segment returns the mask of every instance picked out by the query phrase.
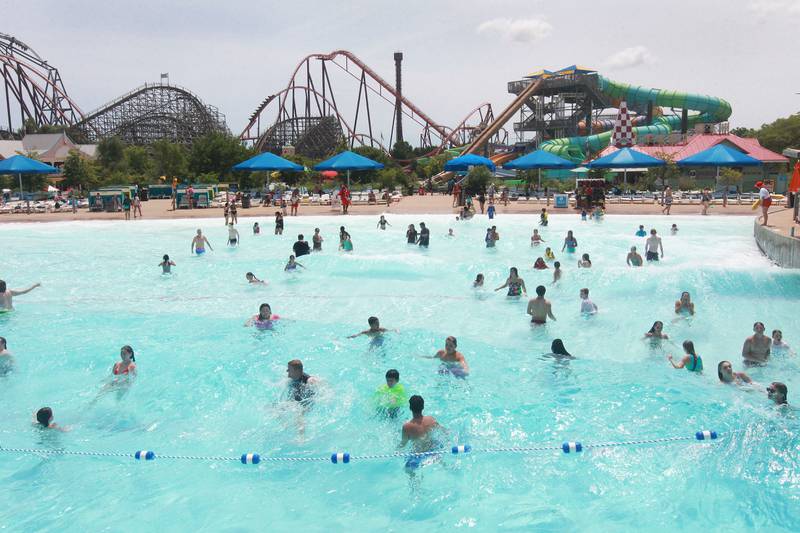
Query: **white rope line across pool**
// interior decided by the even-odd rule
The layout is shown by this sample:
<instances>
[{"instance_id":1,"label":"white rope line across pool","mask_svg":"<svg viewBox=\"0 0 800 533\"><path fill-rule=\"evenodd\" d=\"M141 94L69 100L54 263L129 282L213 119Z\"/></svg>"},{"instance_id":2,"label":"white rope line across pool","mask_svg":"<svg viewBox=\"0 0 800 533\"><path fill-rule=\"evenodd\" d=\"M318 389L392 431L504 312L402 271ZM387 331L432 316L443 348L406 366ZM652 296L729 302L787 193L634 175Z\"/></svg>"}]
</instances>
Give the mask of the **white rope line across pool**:
<instances>
[{"instance_id":1,"label":"white rope line across pool","mask_svg":"<svg viewBox=\"0 0 800 533\"><path fill-rule=\"evenodd\" d=\"M272 456L255 453L246 453L239 456L209 456L199 455L159 454L157 458L164 459L203 461L238 461L244 464L258 464L262 462L330 462L334 464L347 464L352 461L403 458L420 458L441 456L449 454L482 453L526 453L550 451L561 451L565 454L576 453L592 449L661 444L669 444L677 442L692 442L717 440L719 436L716 431L703 430L691 435L686 435L658 438L621 441L591 444L584 444L579 441L568 441L558 445L548 445L524 447L502 447L474 449L468 444L453 445L449 450L445 449L423 452L404 452L400 451L391 453L352 455L348 452L335 452L328 456L293 457L289 456ZM49 456L116 457L133 458L138 460L153 461L156 457L156 453L149 450L138 450L134 453L126 452L79 451L60 449L4 447L0 445L0 452L30 455ZM731 435L739 431L732 431L727 434Z\"/></svg>"}]
</instances>

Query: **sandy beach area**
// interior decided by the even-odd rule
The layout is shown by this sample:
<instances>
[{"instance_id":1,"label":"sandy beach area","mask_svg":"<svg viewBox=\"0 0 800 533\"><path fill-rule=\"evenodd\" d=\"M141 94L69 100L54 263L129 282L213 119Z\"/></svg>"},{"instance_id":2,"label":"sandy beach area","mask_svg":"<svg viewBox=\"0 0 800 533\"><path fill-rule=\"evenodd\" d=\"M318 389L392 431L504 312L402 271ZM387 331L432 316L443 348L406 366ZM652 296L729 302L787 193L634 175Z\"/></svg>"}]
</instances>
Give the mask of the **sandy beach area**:
<instances>
[{"instance_id":1,"label":"sandy beach area","mask_svg":"<svg viewBox=\"0 0 800 533\"><path fill-rule=\"evenodd\" d=\"M377 215L386 213L407 214L456 214L457 210L452 207L452 197L444 195L426 195L424 196L408 196L388 207L384 204L372 205L355 205L350 207L350 215ZM87 220L120 220L124 218L122 213L89 212L85 208L74 214L70 211L47 213L17 214L0 214L0 222L41 222ZM170 200L159 199L141 203L144 219L168 219L222 217L224 211L220 208L184 209L172 211ZM642 204L621 203L607 203L606 214L630 214L653 215L661 214L661 206L651 202ZM496 205L497 217L506 214L539 214L546 201L529 201L510 201L508 206ZM730 203L726 208L716 204L709 209L709 216L755 216L758 212L752 210L749 204L738 205ZM340 209L335 210L328 206L300 205L299 216L318 216L322 215L343 216ZM256 206L248 209L238 208L238 216L241 220L250 217L271 217L274 213L276 208ZM691 205L673 205L671 213L675 215L695 215L701 213L701 206L697 204ZM568 213L578 213L573 209L555 208L551 202L547 210L553 214ZM776 221L785 222L786 216L776 217ZM774 211L784 211L783 207L775 206Z\"/></svg>"}]
</instances>

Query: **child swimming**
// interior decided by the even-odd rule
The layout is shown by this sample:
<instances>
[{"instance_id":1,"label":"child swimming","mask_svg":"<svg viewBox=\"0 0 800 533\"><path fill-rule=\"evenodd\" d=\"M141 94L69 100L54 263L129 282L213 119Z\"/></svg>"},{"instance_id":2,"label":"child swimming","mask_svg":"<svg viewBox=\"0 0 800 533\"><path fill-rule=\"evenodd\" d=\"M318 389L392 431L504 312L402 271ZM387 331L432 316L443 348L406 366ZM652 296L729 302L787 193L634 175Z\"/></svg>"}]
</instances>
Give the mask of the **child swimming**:
<instances>
[{"instance_id":1,"label":"child swimming","mask_svg":"<svg viewBox=\"0 0 800 533\"><path fill-rule=\"evenodd\" d=\"M171 267L177 265L172 261L170 260L169 255L165 254L162 259L162 262L158 264L162 269L162 274L167 274L171 273Z\"/></svg>"}]
</instances>

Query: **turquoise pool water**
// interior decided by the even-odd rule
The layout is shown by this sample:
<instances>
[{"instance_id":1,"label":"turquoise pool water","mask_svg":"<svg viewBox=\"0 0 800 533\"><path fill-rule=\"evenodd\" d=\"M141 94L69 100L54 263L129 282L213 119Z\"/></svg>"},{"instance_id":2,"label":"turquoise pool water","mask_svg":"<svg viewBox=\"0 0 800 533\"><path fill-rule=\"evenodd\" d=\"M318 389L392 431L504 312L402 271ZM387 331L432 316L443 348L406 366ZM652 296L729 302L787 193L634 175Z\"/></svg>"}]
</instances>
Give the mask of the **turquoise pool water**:
<instances>
[{"instance_id":1,"label":"turquoise pool water","mask_svg":"<svg viewBox=\"0 0 800 533\"><path fill-rule=\"evenodd\" d=\"M464 527L485 530L744 530L766 527L789 531L800 529L800 428L795 410L779 411L767 401L763 388L774 379L788 384L790 403L800 403L797 357L776 354L767 367L748 370L757 385L741 388L717 384L716 364L727 358L741 371L741 346L756 320L783 330L787 343L800 345L800 275L773 267L755 248L751 218L611 216L601 223L583 222L573 215L554 216L542 235L564 265L563 282L552 288L550 272L530 269L539 251L528 246L535 218L505 215L494 220L501 237L496 249L484 248L485 217L459 223L449 216L389 216L389 230L376 230L377 217L288 217L283 237L273 236L271 219L261 218L262 236L251 235L252 219L241 219L242 247L228 250L222 220L55 223L0 226L2 277L15 289L41 280L43 287L15 299L16 311L0 316L0 335L7 338L18 367L0 380L0 446L42 448L237 457L246 452L288 457L325 457L338 450L356 455L391 453L398 447L401 421L376 418L371 398L388 368L398 368L407 391L425 396L427 414L435 416L448 431L442 440L484 448L592 443L688 435L710 428L726 437L717 442L607 448L570 456L554 451L525 454L481 453L445 457L409 482L401 458L336 465L326 462L241 464L237 462L21 455L0 452L0 526L10 530L93 531L400 530ZM545 281L558 322L532 329L525 314L525 301L511 301L490 289L502 284L510 266L518 266L530 292ZM324 384L299 433L296 411L284 401L286 361L298 357ZM664 238L665 260L637 270L624 266L628 246L645 244L633 235L638 224L657 228ZM473 371L466 381L437 374L437 362L424 358L443 346L446 335L455 335ZM99 395L124 343L135 347L139 376L128 389ZM319 226L325 239L323 253L300 259L307 269L293 276L282 271L297 233L309 236ZM670 368L665 355L680 355L683 339L692 339L707 368L702 376ZM399 329L379 345L346 336L366 328L366 317L375 314L386 327ZM266 301L282 317L274 331L260 332L242 325ZM585 271L559 250L567 229L574 229L581 253L589 252L595 267ZM31 413L46 404L70 433L44 433L31 427ZM428 250L405 244L405 226L426 220L433 236ZM693 319L673 321L673 303L684 289L691 292L698 311ZM677 344L654 350L641 339L656 319ZM202 227L216 250L200 258L189 254L195 228ZM587 320L579 315L579 288L589 287L600 314ZM556 336L577 359L560 363L545 355ZM352 234L355 251L348 255L335 251L340 223ZM157 265L165 252L177 263L172 276L162 276ZM249 270L270 283L267 287L248 286L243 275ZM471 282L480 271L486 275L488 291L472 291ZM669 235L668 222L680 226L679 236ZM444 237L451 226L457 237Z\"/></svg>"}]
</instances>

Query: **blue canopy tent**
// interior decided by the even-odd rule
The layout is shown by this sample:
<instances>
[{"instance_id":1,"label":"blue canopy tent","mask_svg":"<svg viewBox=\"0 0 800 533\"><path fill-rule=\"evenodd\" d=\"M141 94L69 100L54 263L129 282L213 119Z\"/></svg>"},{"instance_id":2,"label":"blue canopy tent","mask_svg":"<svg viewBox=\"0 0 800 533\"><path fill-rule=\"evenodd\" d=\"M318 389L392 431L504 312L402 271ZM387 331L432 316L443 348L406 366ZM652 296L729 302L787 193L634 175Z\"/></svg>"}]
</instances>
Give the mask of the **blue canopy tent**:
<instances>
[{"instance_id":1,"label":"blue canopy tent","mask_svg":"<svg viewBox=\"0 0 800 533\"><path fill-rule=\"evenodd\" d=\"M496 166L490 159L473 154L466 154L447 161L444 167L444 170L449 171L468 171L470 167L479 166L484 166L493 172L496 170Z\"/></svg>"},{"instance_id":2,"label":"blue canopy tent","mask_svg":"<svg viewBox=\"0 0 800 533\"><path fill-rule=\"evenodd\" d=\"M665 166L665 161L648 155L630 148L626 147L605 156L599 158L591 162L586 166L590 168L622 168L624 175L624 186L627 187L627 168L647 168Z\"/></svg>"},{"instance_id":3,"label":"blue canopy tent","mask_svg":"<svg viewBox=\"0 0 800 533\"><path fill-rule=\"evenodd\" d=\"M538 169L538 185L541 190L541 169L572 169L577 167L578 165L570 161L543 150L537 150L513 160L503 165L503 168L519 170Z\"/></svg>"},{"instance_id":4,"label":"blue canopy tent","mask_svg":"<svg viewBox=\"0 0 800 533\"><path fill-rule=\"evenodd\" d=\"M720 167L756 166L762 164L761 161L750 156L741 151L731 147L729 145L720 143L712 147L682 159L676 163L680 166L695 166L699 167L703 166L716 167L715 190L719 179L719 171Z\"/></svg>"},{"instance_id":5,"label":"blue canopy tent","mask_svg":"<svg viewBox=\"0 0 800 533\"><path fill-rule=\"evenodd\" d=\"M52 174L61 172L58 168L52 166L35 160L22 155L16 155L7 159L0 161L0 174L15 174L19 175L20 193L20 201L23 197L22 174Z\"/></svg>"},{"instance_id":6,"label":"blue canopy tent","mask_svg":"<svg viewBox=\"0 0 800 533\"><path fill-rule=\"evenodd\" d=\"M239 171L289 171L296 172L303 171L304 167L300 165L269 152L264 152L234 166L233 169Z\"/></svg>"},{"instance_id":7,"label":"blue canopy tent","mask_svg":"<svg viewBox=\"0 0 800 533\"><path fill-rule=\"evenodd\" d=\"M378 170L384 168L383 164L360 155L351 151L344 151L314 166L313 169L320 171L326 170L343 171L347 171L347 184L349 189L350 181L350 172L354 170Z\"/></svg>"}]
</instances>

